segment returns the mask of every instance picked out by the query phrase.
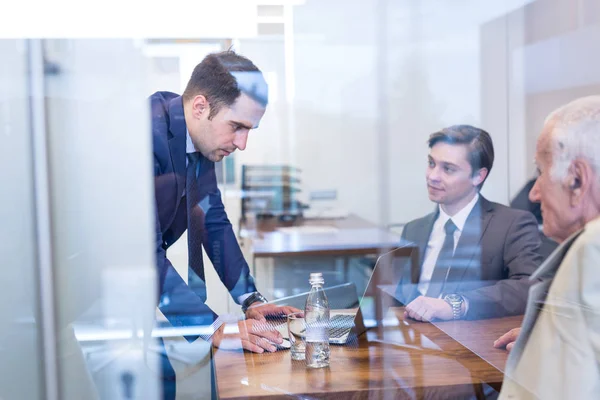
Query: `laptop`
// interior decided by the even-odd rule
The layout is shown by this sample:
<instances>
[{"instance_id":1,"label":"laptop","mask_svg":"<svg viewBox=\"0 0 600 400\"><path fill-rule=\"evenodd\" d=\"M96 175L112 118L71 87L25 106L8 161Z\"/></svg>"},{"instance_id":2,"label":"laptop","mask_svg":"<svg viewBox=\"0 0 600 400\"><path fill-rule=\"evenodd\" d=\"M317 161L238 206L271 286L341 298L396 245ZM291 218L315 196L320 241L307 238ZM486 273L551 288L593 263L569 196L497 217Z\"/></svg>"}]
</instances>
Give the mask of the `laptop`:
<instances>
[{"instance_id":1,"label":"laptop","mask_svg":"<svg viewBox=\"0 0 600 400\"><path fill-rule=\"evenodd\" d=\"M329 342L333 344L344 344L349 334L355 323L356 311L359 307L359 300L356 287L354 283L343 284L324 288L330 307L330 317ZM299 309L304 309L309 292L305 292L300 294L278 299L269 303L273 304L292 306ZM269 320L282 335L284 339L288 339L287 322L285 317L277 317Z\"/></svg>"},{"instance_id":2,"label":"laptop","mask_svg":"<svg viewBox=\"0 0 600 400\"><path fill-rule=\"evenodd\" d=\"M375 264L372 274L360 299L358 298L355 283L350 283L324 288L330 308L329 344L345 345L364 333L369 328L386 325L384 318L385 307L381 307L384 302L382 294L389 291L389 287L400 284L407 260L406 249L398 248L380 256ZM296 295L279 299L271 302L272 304L293 306L299 309L304 309L309 292ZM284 339L289 339L285 317L274 318L275 327L282 335Z\"/></svg>"}]
</instances>

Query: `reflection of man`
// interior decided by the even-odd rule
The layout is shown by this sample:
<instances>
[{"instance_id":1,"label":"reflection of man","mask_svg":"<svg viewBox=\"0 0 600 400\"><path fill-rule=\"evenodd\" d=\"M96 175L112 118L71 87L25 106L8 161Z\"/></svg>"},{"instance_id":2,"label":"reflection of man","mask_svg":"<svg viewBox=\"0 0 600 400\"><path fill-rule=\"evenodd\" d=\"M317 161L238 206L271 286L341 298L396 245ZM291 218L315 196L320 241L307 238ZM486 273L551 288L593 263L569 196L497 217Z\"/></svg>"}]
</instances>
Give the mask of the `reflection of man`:
<instances>
[{"instance_id":1,"label":"reflection of man","mask_svg":"<svg viewBox=\"0 0 600 400\"><path fill-rule=\"evenodd\" d=\"M161 310L174 326L196 325L210 328L200 336L218 346L225 343L224 339L232 339L248 350L256 352L275 351L274 343L281 343L282 337L277 331L257 329L258 320L264 320L264 314L294 312L293 308L272 306L256 307L265 301L256 288L225 211L217 185L214 164L238 149L245 150L249 131L258 126L267 106L267 86L262 74L250 60L229 51L207 56L194 70L183 96L168 92L157 92L150 97L151 105L156 205L156 251L161 293ZM206 250L221 280L236 300L241 303L248 319L237 322L237 333L224 335L225 327L205 303L206 291L202 247ZM192 289L184 282L166 257L166 251L187 229L188 235L188 248L190 281L195 280L199 283Z\"/></svg>"},{"instance_id":2,"label":"reflection of man","mask_svg":"<svg viewBox=\"0 0 600 400\"><path fill-rule=\"evenodd\" d=\"M533 275L543 279L531 287L526 313L519 336L510 354L500 399L600 399L600 268L600 177L600 95L577 100L558 109L549 116L537 144L536 155L539 177L530 194L531 201L540 202L544 220L544 234L562 244ZM504 344L510 333L497 346Z\"/></svg>"},{"instance_id":3,"label":"reflection of man","mask_svg":"<svg viewBox=\"0 0 600 400\"><path fill-rule=\"evenodd\" d=\"M540 242L536 221L531 213L512 209L486 200L479 192L493 165L494 153L491 137L483 130L467 125L460 125L446 128L431 135L429 139L430 150L426 175L429 198L439 205L433 213L408 223L403 230L402 238L418 245L420 253L419 269L412 271L412 281L419 284L407 292L406 278L399 288L399 298L405 303L407 316L420 320L430 321L436 319L444 320L464 318L475 319L520 314L524 312L529 284L528 278L541 262L541 257L538 253Z\"/></svg>"}]
</instances>

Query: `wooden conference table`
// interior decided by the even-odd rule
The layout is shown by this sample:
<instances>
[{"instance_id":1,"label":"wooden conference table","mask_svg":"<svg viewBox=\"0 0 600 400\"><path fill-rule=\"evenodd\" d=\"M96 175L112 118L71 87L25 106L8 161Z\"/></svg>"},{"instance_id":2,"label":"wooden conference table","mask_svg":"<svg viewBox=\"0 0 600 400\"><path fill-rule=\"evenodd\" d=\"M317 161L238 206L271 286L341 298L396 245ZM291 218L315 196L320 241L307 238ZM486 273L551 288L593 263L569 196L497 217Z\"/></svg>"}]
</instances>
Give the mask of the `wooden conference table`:
<instances>
[{"instance_id":1,"label":"wooden conference table","mask_svg":"<svg viewBox=\"0 0 600 400\"><path fill-rule=\"evenodd\" d=\"M430 324L403 319L403 308L396 308L394 312L399 321L399 326L386 328L381 331L370 331L353 342L344 346L331 346L331 363L329 368L315 370L307 369L303 361L291 361L289 351L260 354L227 350L215 350L214 355L218 393L221 399L272 399L284 397L292 398L359 399L416 399L426 398L440 399L484 398L485 383L499 392L503 378L503 372L508 354L505 350L494 349L492 344L500 335L521 324L522 316L476 321L450 321Z\"/></svg>"}]
</instances>

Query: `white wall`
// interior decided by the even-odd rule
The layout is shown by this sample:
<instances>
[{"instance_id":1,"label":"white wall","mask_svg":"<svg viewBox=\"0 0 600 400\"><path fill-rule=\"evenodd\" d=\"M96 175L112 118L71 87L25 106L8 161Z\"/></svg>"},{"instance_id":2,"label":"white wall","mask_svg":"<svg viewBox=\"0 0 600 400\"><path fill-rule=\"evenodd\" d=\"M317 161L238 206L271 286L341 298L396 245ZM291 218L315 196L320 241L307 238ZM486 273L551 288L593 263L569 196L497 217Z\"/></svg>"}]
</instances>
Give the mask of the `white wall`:
<instances>
[{"instance_id":1,"label":"white wall","mask_svg":"<svg viewBox=\"0 0 600 400\"><path fill-rule=\"evenodd\" d=\"M286 101L285 80L284 48L283 37L278 36L274 37L266 37L241 40L234 45L234 50L249 58L262 70L269 85L269 105L258 129L251 131L248 139L246 151L235 153L237 170L235 176L240 177L242 164L274 164L293 163L293 153L290 148L290 136L288 132L288 110Z\"/></svg>"},{"instance_id":2,"label":"white wall","mask_svg":"<svg viewBox=\"0 0 600 400\"><path fill-rule=\"evenodd\" d=\"M286 101L291 95L286 88L284 37L276 37L239 40L240 52L254 61L262 70L276 79L277 98L269 103L269 108L260 128L251 134L247 150L237 156L240 163L292 164L301 168L304 191L337 189L339 204L368 219L376 221L378 198L376 145L377 104L375 29L375 9L359 1L308 1L303 5L294 8L293 28L293 99ZM342 21L341 15L362 20L360 30Z\"/></svg>"},{"instance_id":3,"label":"white wall","mask_svg":"<svg viewBox=\"0 0 600 400\"><path fill-rule=\"evenodd\" d=\"M536 140L542 128L545 117L557 107L579 97L598 93L600 89L600 57L597 48L600 38L600 3L594 0L571 1L567 0L535 1L489 22L481 27L482 37L481 46L482 64L487 65L488 77L493 70L500 80L482 79L483 105L485 123L507 129L509 139L508 192L512 198L534 174L533 160ZM507 122L501 121L502 114Z\"/></svg>"},{"instance_id":4,"label":"white wall","mask_svg":"<svg viewBox=\"0 0 600 400\"><path fill-rule=\"evenodd\" d=\"M504 61L506 33L502 26L497 29L498 40L487 50L488 58L482 58L482 36L481 25L529 2L525 0L497 2L465 1L453 2L430 0L417 2L403 1L387 1L387 18L389 60L387 64L390 89L388 94L389 118L388 133L390 144L387 154L390 160L389 193L390 221L405 222L430 212L434 205L428 201L425 184L426 155L428 151L426 141L430 134L446 126L458 124L471 124L489 132L494 143L495 157L494 165L482 191L488 199L506 204L509 200L508 187L509 141L507 125L508 118L503 108L506 102L507 79L497 70ZM488 98L492 99L496 108L491 109L482 107ZM492 89L484 92L483 87Z\"/></svg>"},{"instance_id":5,"label":"white wall","mask_svg":"<svg viewBox=\"0 0 600 400\"><path fill-rule=\"evenodd\" d=\"M277 100L271 102L261 128L252 134L246 152L237 155L239 163L289 163L302 167L305 190L337 189L339 205L369 220L382 224L407 221L429 212L433 205L427 199L424 177L427 149L426 140L429 134L445 126L464 123L476 125L488 130L493 137L496 153L495 165L483 192L490 200L508 203L508 142L507 116L503 113L490 124L483 120L482 97L489 95L482 91L482 79L496 82L496 76L488 73L488 63L481 58L480 26L528 2L516 0L493 4L464 0L458 4L432 0L416 2L381 0L373 3L356 0L311 0L294 8L293 29L294 96L292 103L286 103L284 38L275 36L240 40L238 50L255 61L262 69L273 73L277 82Z\"/></svg>"},{"instance_id":6,"label":"white wall","mask_svg":"<svg viewBox=\"0 0 600 400\"><path fill-rule=\"evenodd\" d=\"M446 126L461 124L469 124L484 128L481 124L479 107L480 97L479 51L477 25L462 24L460 18L452 29L434 29L436 21L432 19L419 19L419 9L414 10L414 16L409 24L395 24L394 12L402 11L397 9L390 12L390 38L407 37L398 41L392 40L390 63L388 71L390 90L388 99L389 111L388 133L390 144L387 154L390 160L390 221L405 222L432 211L434 205L428 200L425 182L425 171L428 151L427 140L430 134ZM495 176L501 176L494 169L484 188L495 196L503 190L494 180ZM498 144L502 142L502 133L490 132L495 144L497 161L503 157L498 151Z\"/></svg>"}]
</instances>

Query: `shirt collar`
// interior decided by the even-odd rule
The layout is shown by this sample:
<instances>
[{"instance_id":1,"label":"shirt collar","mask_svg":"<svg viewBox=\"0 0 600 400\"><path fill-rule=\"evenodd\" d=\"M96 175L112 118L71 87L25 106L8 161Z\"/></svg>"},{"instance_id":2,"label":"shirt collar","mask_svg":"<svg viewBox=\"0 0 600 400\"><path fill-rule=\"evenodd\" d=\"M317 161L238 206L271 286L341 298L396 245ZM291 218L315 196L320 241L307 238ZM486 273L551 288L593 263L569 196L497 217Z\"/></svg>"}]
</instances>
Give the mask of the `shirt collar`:
<instances>
[{"instance_id":1,"label":"shirt collar","mask_svg":"<svg viewBox=\"0 0 600 400\"><path fill-rule=\"evenodd\" d=\"M458 229L458 230L462 232L467 219L472 210L477 202L479 198L479 194L477 192L473 199L462 209L453 216L451 217L446 213L444 211L440 205L439 208L439 218L444 225L448 219L451 219Z\"/></svg>"},{"instance_id":2,"label":"shirt collar","mask_svg":"<svg viewBox=\"0 0 600 400\"><path fill-rule=\"evenodd\" d=\"M186 154L194 153L197 152L191 139L189 132L186 127Z\"/></svg>"}]
</instances>

